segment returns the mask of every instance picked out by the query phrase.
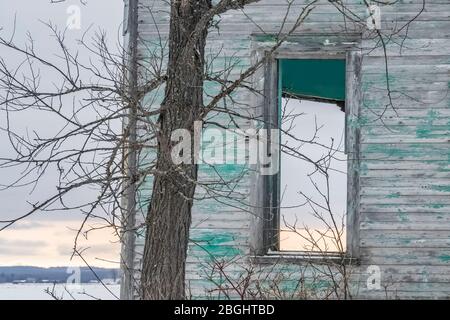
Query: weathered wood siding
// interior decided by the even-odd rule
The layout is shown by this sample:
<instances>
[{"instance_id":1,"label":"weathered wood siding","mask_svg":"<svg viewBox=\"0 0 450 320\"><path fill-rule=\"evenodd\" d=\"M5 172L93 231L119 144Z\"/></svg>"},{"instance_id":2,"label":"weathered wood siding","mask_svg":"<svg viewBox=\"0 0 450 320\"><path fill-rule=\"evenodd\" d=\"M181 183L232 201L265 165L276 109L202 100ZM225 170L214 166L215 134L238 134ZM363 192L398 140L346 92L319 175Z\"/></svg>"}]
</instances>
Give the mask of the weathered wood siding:
<instances>
[{"instance_id":1,"label":"weathered wood siding","mask_svg":"<svg viewBox=\"0 0 450 320\"><path fill-rule=\"evenodd\" d=\"M363 101L358 122L361 134L359 175L360 197L358 202L359 226L359 248L361 264L357 271L361 275L358 298L386 298L385 289L378 290L366 290L366 270L369 265L379 266L382 272L382 282L390 298L450 298L450 94L450 2L446 0L426 0L425 10L408 28L404 28L387 43L390 85L396 112L389 108L383 113L388 100L387 96L384 52L377 39L363 38L361 51L363 55L362 74ZM211 296L207 289L215 287L207 278L212 254L217 259L249 255L253 216L246 211L250 209L237 200L231 207L211 199L196 202L193 214L193 225L187 269L188 286L193 296ZM212 29L209 36L208 51L211 56L218 55L213 65L219 70L230 58L239 62L233 74L238 75L241 70L251 65L253 48L252 33L260 33L260 27L270 34L278 32L286 10L285 2L281 0L263 0L256 4L246 7L244 11L234 10L220 16L219 30ZM151 50L158 46L160 36L164 39L168 35L169 9L166 1L141 0L139 14L140 57L145 60ZM351 22L325 1L320 1L298 32L299 35L312 34L344 34L364 31L364 27ZM399 0L393 5L381 7L382 31L387 34L418 14L422 7L422 0ZM237 198L245 200L255 196L251 178L248 174L234 190ZM220 165L216 167L225 178L242 173L242 166ZM366 14L363 1L355 0L344 1L351 9L362 17ZM298 0L291 9L286 29L291 25L293 19L307 0ZM216 173L204 166L199 177L204 181L210 179ZM139 269L142 238L137 238L135 267ZM249 104L252 100L247 91L235 95L238 101ZM252 112L250 107L240 105L237 110ZM317 51L329 48L318 43ZM242 125L252 126L244 121Z\"/></svg>"}]
</instances>

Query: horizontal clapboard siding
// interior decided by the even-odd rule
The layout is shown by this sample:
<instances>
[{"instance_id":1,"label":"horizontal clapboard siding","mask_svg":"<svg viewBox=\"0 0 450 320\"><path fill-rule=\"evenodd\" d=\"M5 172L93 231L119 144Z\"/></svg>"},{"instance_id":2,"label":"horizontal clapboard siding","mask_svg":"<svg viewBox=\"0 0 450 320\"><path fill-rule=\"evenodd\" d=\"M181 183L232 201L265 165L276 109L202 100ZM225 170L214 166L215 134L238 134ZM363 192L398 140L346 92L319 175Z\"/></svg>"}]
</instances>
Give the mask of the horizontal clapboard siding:
<instances>
[{"instance_id":1,"label":"horizontal clapboard siding","mask_svg":"<svg viewBox=\"0 0 450 320\"><path fill-rule=\"evenodd\" d=\"M365 32L361 47L363 54L362 77L363 103L357 125L361 131L360 162L359 240L361 265L352 267L354 271L355 298L450 298L450 92L450 2L446 0L427 0L424 12L408 28L404 28L385 45L388 54L389 80L395 111L388 104L384 51L381 47L373 48L379 43L372 33L362 30L361 24L348 23L335 7L324 0L319 3L299 30L299 34L317 34L313 40L320 44L331 35L343 35L358 32ZM214 284L208 280L210 265L216 260L238 257L244 258L248 255L252 220L249 207L245 204L254 189L248 172L234 190L236 199L208 199L208 193L199 188L195 204L187 265L187 286L192 297L224 298L214 293ZM220 16L219 30L212 29L208 39L207 54L213 70L218 70L231 61L238 63L229 77L236 77L252 63L252 33L260 33L263 28L268 34L279 32L287 6L283 0L263 0L242 10L233 10ZM169 10L166 0L141 0L139 12L139 56L144 62L150 50L158 49L160 37L167 39L169 28ZM399 29L422 9L423 0L401 0L390 6L382 6L382 32L387 34ZM200 169L200 182L214 181L218 176L230 179L243 172L242 166L219 166L217 171L206 166ZM371 264L380 267L383 288L379 290L367 290L367 269ZM308 0L296 0L285 25L285 31L290 28L295 17ZM358 0L342 1L364 21L366 9ZM143 237L137 239L135 266L138 274L143 244ZM291 280L301 276L299 270L287 264L278 272L290 274ZM235 100L247 104L253 101L247 92L236 92ZM235 106L236 112L255 114L258 106ZM229 118L219 114L209 119L230 126ZM237 264L228 267L230 274L240 275L244 267ZM214 92L217 88L209 86L206 91ZM244 121L240 125L249 126L253 123ZM287 43L283 48L289 52L290 47Z\"/></svg>"}]
</instances>

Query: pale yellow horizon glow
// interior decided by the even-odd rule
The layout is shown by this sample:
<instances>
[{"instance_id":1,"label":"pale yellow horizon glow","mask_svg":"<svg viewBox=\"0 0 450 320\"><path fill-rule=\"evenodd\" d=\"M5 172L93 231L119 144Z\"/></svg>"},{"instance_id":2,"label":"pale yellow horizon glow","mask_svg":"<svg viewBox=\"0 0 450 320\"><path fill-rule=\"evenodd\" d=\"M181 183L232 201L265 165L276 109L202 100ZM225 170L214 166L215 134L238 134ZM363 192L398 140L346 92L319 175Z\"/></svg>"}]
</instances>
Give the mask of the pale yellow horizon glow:
<instances>
[{"instance_id":1,"label":"pale yellow horizon glow","mask_svg":"<svg viewBox=\"0 0 450 320\"><path fill-rule=\"evenodd\" d=\"M80 257L73 257L71 260L72 250L77 230L81 224L81 220L57 221L49 221L42 220L38 221L22 221L12 228L3 230L0 235L0 266L31 266L46 267L69 266L86 266ZM87 239L80 237L78 248L83 249L87 248L83 253L83 257L91 266L111 268L119 268L119 257L120 245L117 240L117 237L113 234L113 230L108 228L90 232Z\"/></svg>"},{"instance_id":2,"label":"pale yellow horizon glow","mask_svg":"<svg viewBox=\"0 0 450 320\"><path fill-rule=\"evenodd\" d=\"M307 251L329 253L340 252L336 244L336 239L340 236L340 240L342 244L345 253L346 247L346 235L345 231L340 235L338 236L336 231L334 237L330 230L326 231L325 229L310 229L310 234L304 229L297 228L296 232L284 229L280 230L280 250L285 251L297 251L301 250ZM317 246L313 248L313 243L311 242L311 234L315 242L317 240ZM327 238L322 237L321 234L326 234Z\"/></svg>"}]
</instances>

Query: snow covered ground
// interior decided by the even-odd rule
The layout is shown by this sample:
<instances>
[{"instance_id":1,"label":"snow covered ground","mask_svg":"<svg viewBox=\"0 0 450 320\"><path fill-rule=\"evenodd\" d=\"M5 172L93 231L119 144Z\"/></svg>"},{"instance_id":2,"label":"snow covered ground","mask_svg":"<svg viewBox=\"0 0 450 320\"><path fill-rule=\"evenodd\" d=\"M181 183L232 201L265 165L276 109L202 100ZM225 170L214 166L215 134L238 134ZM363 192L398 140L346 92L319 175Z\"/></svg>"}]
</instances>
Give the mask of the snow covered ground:
<instances>
[{"instance_id":1,"label":"snow covered ground","mask_svg":"<svg viewBox=\"0 0 450 320\"><path fill-rule=\"evenodd\" d=\"M54 284L32 283L18 284L2 283L0 286L0 300L54 300L49 294L44 291L48 288L51 292ZM74 298L77 300L90 300L94 299L111 300L116 300L117 298L112 295L107 289L100 284L94 283L96 284L82 284L77 287L66 287L70 294L66 291L63 284L57 284L55 287L56 296L61 297L66 300L71 300ZM116 296L119 296L120 285L116 284L111 285L107 285L108 289Z\"/></svg>"}]
</instances>

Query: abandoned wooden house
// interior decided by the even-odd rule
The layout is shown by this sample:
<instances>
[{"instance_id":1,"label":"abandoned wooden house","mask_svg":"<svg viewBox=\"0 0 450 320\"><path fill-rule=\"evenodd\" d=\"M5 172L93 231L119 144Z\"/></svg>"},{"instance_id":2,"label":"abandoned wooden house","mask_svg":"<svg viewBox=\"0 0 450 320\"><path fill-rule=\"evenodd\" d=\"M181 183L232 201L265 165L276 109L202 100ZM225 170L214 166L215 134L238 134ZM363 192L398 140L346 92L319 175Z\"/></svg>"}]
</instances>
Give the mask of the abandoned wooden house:
<instances>
[{"instance_id":1,"label":"abandoned wooden house","mask_svg":"<svg viewBox=\"0 0 450 320\"><path fill-rule=\"evenodd\" d=\"M280 156L275 174L265 174L246 163L199 164L199 185L194 205L186 271L188 297L221 298L259 295L268 298L315 298L325 291L332 281L347 281L351 298L450 298L450 94L450 0L406 0L386 1L354 0L332 1L293 0L262 0L217 16L217 25L211 26L207 40L208 72L233 80L264 58L264 63L232 97L223 102L236 116L231 119L230 113L215 113L204 127L218 125L227 129L281 129L288 127L293 130L302 146L304 157ZM156 0L125 0L124 36L127 44L136 43L139 64L144 65L149 57L157 55L168 42L170 1ZM145 232L139 231L127 236L122 255L124 259L121 298L137 299L140 269ZM305 161L310 150L315 158L321 152L307 146L313 141L319 147L333 140L328 159L336 159L340 177L318 197L306 194L325 185L313 181L314 161ZM333 226L318 211L329 208L316 200L335 193L333 205L344 223ZM219 186L213 191L202 188L201 183L220 179L234 182L226 191ZM134 225L141 225L145 218L146 209L144 204L129 221ZM299 27L292 31L302 10L313 2L311 10ZM236 286L256 280L258 289L242 293ZM147 198L152 182L149 176L137 200ZM220 90L220 84L205 83L205 102L209 91ZM233 138L226 148L234 155L240 152ZM153 92L146 102L149 106L161 103ZM322 229L313 218L325 224L328 230ZM337 280L322 269L333 270ZM284 41L273 51L274 46L285 35ZM337 176L330 169L326 179ZM297 185L288 188L287 182Z\"/></svg>"}]
</instances>

